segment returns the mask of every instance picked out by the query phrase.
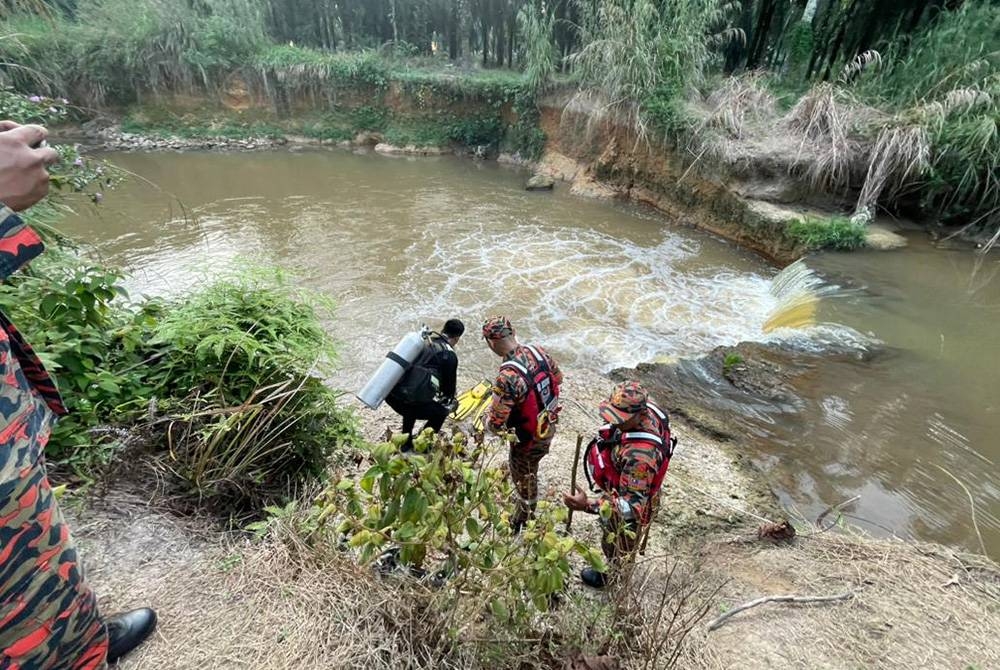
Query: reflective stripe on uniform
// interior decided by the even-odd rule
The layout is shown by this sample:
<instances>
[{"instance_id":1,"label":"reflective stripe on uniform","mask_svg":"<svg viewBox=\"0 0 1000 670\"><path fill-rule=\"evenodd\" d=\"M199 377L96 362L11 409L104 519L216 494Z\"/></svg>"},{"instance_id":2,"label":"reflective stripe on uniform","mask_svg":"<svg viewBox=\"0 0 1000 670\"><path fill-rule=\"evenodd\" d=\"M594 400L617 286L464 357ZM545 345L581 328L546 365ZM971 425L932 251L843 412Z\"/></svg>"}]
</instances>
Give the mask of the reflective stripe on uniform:
<instances>
[{"instance_id":1,"label":"reflective stripe on uniform","mask_svg":"<svg viewBox=\"0 0 1000 670\"><path fill-rule=\"evenodd\" d=\"M656 414L659 419L663 420L667 420L667 415L662 410L652 403L647 402L647 407Z\"/></svg>"},{"instance_id":2,"label":"reflective stripe on uniform","mask_svg":"<svg viewBox=\"0 0 1000 670\"><path fill-rule=\"evenodd\" d=\"M623 440L648 440L662 445L663 441L662 437L649 432L629 432L622 435Z\"/></svg>"},{"instance_id":3,"label":"reflective stripe on uniform","mask_svg":"<svg viewBox=\"0 0 1000 670\"><path fill-rule=\"evenodd\" d=\"M512 367L520 371L526 376L530 376L528 370L522 365L516 361L511 360L506 362L501 365L501 369L505 367Z\"/></svg>"}]
</instances>

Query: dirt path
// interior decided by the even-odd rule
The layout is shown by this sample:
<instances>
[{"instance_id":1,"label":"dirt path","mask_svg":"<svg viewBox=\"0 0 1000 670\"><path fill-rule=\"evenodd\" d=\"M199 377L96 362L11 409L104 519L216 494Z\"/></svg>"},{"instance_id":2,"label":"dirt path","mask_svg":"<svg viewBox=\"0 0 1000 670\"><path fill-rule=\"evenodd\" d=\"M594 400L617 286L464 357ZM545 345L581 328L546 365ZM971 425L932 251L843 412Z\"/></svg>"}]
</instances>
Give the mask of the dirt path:
<instances>
[{"instance_id":1,"label":"dirt path","mask_svg":"<svg viewBox=\"0 0 1000 670\"><path fill-rule=\"evenodd\" d=\"M731 456L725 446L676 421L680 444L667 481L664 501L644 561L657 570L676 560L698 579L722 588L706 619L695 630L682 667L725 668L835 668L1000 667L1000 568L984 559L965 557L943 547L877 540L831 531L797 539L792 545L775 546L755 540L759 518L772 518L779 513L761 478ZM106 612L144 605L157 607L162 622L155 638L118 667L125 669L243 668L426 667L417 659L401 657L385 612L399 611L390 587L374 586L346 564L321 571L302 567L280 547L259 545L152 507L142 497L117 494L96 502L66 501L88 574ZM566 406L551 454L542 462L541 489L552 501L568 486L577 430L589 434L597 423L590 410L612 385L606 378L579 371L567 371ZM827 595L852 591L851 601L810 607L770 603L735 616L718 630L708 634L704 624L726 609L767 594ZM365 433L375 440L398 420L389 410L365 414ZM597 544L597 524L579 514L572 531L581 539Z\"/></svg>"}]
</instances>

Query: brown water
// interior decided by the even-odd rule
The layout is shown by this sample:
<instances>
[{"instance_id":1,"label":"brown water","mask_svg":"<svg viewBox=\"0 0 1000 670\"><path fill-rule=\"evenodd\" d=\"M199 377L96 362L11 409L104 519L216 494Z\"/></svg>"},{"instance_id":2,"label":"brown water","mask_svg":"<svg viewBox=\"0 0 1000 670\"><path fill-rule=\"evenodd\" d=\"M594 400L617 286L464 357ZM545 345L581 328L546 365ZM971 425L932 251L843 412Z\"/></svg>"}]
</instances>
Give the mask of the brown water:
<instances>
[{"instance_id":1,"label":"brown water","mask_svg":"<svg viewBox=\"0 0 1000 670\"><path fill-rule=\"evenodd\" d=\"M448 158L403 159L319 151L295 153L225 154L115 154L109 159L157 185L133 181L113 193L98 211L84 211L64 223L65 232L95 247L106 260L131 269L133 293L178 294L212 275L259 257L297 271L301 282L335 298L339 309L329 328L341 342L342 371L333 382L354 390L404 331L457 315L473 329L488 313L509 313L524 339L545 344L568 364L601 370L690 355L744 340L790 340L819 351L833 341L861 350L878 340L887 352L871 361L822 364L796 411L755 418L757 456L788 503L809 517L830 504L861 494L853 513L878 531L978 547L965 492L939 465L963 481L973 495L983 539L992 553L1000 553L1000 440L1000 350L996 331L1000 312L1000 260L929 249L917 236L906 253L827 255L808 261L828 282L852 289L818 301L819 327L764 333L764 325L782 301L770 290L777 271L733 245L634 208L522 190L524 175L498 166ZM460 345L463 366L471 379L489 369L494 362L473 335Z\"/></svg>"}]
</instances>

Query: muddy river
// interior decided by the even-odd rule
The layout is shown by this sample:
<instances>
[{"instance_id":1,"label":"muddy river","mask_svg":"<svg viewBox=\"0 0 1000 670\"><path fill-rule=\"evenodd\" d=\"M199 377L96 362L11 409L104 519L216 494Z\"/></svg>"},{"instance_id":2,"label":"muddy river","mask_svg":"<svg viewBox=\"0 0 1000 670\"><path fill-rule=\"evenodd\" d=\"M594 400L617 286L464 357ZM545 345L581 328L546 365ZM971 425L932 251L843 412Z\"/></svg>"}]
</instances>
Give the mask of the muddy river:
<instances>
[{"instance_id":1,"label":"muddy river","mask_svg":"<svg viewBox=\"0 0 1000 670\"><path fill-rule=\"evenodd\" d=\"M650 361L695 357L719 345L748 341L791 342L819 353L828 347L855 349L860 353L820 363L792 409L749 417L753 455L789 508L810 519L828 505L861 495L850 510L855 522L875 532L979 548L969 496L986 550L1000 556L1000 276L1000 253L983 259L964 251L933 250L920 233L911 234L911 248L899 253L823 254L805 262L820 280L815 316L800 328L764 328L784 308L782 292L773 290L778 269L726 242L633 207L578 199L565 192L529 193L523 190L524 174L498 166L450 158L405 159L331 151L244 154L110 154L108 160L144 178L131 180L107 196L100 208L82 207L60 227L112 263L129 269L132 294L175 295L215 275L261 260L294 270L301 282L336 299L337 312L328 325L340 343L342 369L333 383L353 391L404 331L459 316L474 330L483 317L496 311L510 314L523 339L544 344L567 364L603 371ZM460 344L464 377L471 382L494 364L476 337Z\"/></svg>"}]
</instances>

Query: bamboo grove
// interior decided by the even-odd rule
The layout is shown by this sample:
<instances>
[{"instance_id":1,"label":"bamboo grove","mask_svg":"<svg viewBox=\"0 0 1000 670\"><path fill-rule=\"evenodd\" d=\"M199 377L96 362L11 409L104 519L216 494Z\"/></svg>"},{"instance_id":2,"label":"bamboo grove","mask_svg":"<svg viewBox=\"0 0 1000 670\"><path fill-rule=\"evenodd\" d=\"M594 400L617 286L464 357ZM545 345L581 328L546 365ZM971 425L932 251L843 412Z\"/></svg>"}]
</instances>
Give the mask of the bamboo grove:
<instances>
[{"instance_id":1,"label":"bamboo grove","mask_svg":"<svg viewBox=\"0 0 1000 670\"><path fill-rule=\"evenodd\" d=\"M594 12L603 0L238 0L263 16L268 36L278 42L338 51L353 51L391 45L414 54L442 54L453 60L478 59L484 66L522 66L527 50L517 16L527 9L553 18L553 42L561 65L565 68L565 58L580 47L580 27L585 14ZM870 49L881 49L932 24L944 12L958 10L964 0L746 0L728 3L728 24L741 33L726 49L725 70L784 67L796 56L804 57L800 75L808 79L829 79L836 74L836 66ZM54 14L72 20L102 0L4 0L6 8ZM230 11L233 0L170 0L204 16ZM653 4L663 12L687 0L657 0ZM149 4L167 0L138 0Z\"/></svg>"}]
</instances>

